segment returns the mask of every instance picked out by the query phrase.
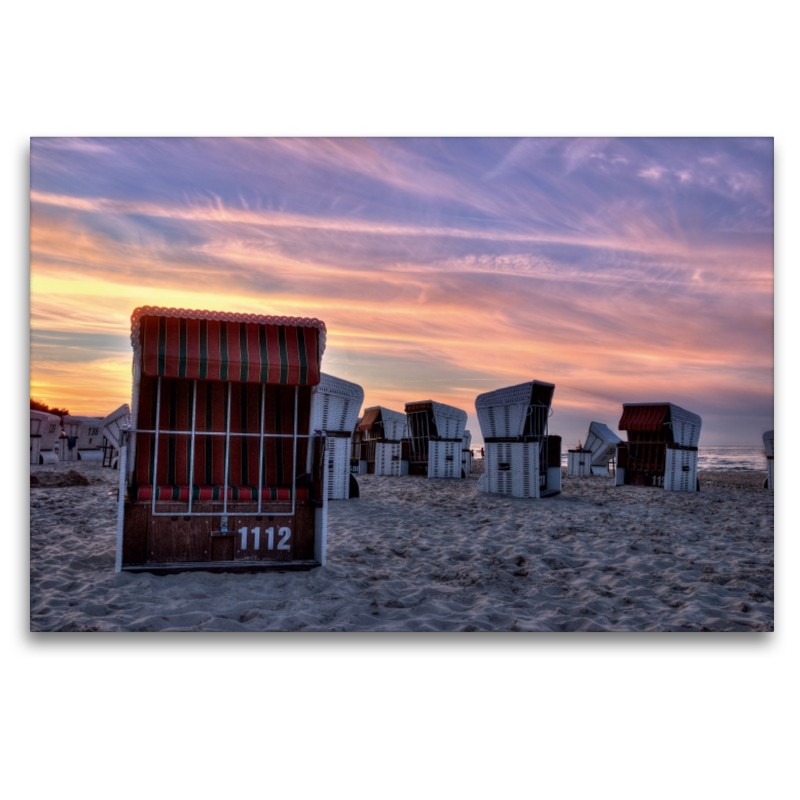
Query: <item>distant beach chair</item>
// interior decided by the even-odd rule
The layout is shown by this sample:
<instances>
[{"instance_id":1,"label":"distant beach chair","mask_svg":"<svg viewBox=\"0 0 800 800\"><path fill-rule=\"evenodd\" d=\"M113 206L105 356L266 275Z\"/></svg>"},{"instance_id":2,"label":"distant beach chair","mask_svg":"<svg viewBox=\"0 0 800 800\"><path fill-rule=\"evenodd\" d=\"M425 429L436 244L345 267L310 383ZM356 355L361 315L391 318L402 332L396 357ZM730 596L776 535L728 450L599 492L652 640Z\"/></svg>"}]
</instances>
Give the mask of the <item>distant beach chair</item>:
<instances>
[{"instance_id":1,"label":"distant beach chair","mask_svg":"<svg viewBox=\"0 0 800 800\"><path fill-rule=\"evenodd\" d=\"M774 429L763 433L763 440L767 462L767 478L764 485L769 491L774 492Z\"/></svg>"},{"instance_id":2,"label":"distant beach chair","mask_svg":"<svg viewBox=\"0 0 800 800\"><path fill-rule=\"evenodd\" d=\"M351 438L350 469L351 475L366 474L368 471L367 452L366 445L363 440L363 432L359 427L363 418L359 417L356 422L356 425Z\"/></svg>"},{"instance_id":3,"label":"distant beach chair","mask_svg":"<svg viewBox=\"0 0 800 800\"><path fill-rule=\"evenodd\" d=\"M617 429L627 431L628 441L617 444L616 485L637 485L663 487L666 491L695 491L699 489L697 474L698 446L701 427L701 417L671 403L640 403L636 404L623 404L623 414Z\"/></svg>"},{"instance_id":4,"label":"distant beach chair","mask_svg":"<svg viewBox=\"0 0 800 800\"><path fill-rule=\"evenodd\" d=\"M467 413L455 407L429 400L406 403L405 408L408 428L409 446L409 473L414 474L423 474L430 478L462 478L461 459L462 441L467 420Z\"/></svg>"},{"instance_id":5,"label":"distant beach chair","mask_svg":"<svg viewBox=\"0 0 800 800\"><path fill-rule=\"evenodd\" d=\"M463 477L469 477L471 473L471 465L472 457L471 446L472 436L470 430L465 430L462 439L461 452Z\"/></svg>"},{"instance_id":6,"label":"distant beach chair","mask_svg":"<svg viewBox=\"0 0 800 800\"><path fill-rule=\"evenodd\" d=\"M68 437L74 436L76 440L74 447L70 448L68 441L66 450L73 453L65 460L102 461L103 456L102 439L102 418L90 416L70 415L63 418L65 433L69 425L72 431L77 423L77 434L66 433Z\"/></svg>"},{"instance_id":7,"label":"distant beach chair","mask_svg":"<svg viewBox=\"0 0 800 800\"><path fill-rule=\"evenodd\" d=\"M63 416L62 423L63 434L59 441L59 461L65 461L70 462L78 460L78 441L81 435L84 424L83 419L71 416Z\"/></svg>"},{"instance_id":8,"label":"distant beach chair","mask_svg":"<svg viewBox=\"0 0 800 800\"><path fill-rule=\"evenodd\" d=\"M118 517L116 570L139 571L309 569L326 562L327 504L326 434L311 430L312 387L318 385L327 329L320 320L142 307L132 314L133 391L130 431L120 429L120 503Z\"/></svg>"},{"instance_id":9,"label":"distant beach chair","mask_svg":"<svg viewBox=\"0 0 800 800\"><path fill-rule=\"evenodd\" d=\"M617 445L622 441L619 436L614 433L605 424L592 421L590 425L585 444L580 450L574 449L568 451L568 476L594 475L609 476L609 463L615 458Z\"/></svg>"},{"instance_id":10,"label":"distant beach chair","mask_svg":"<svg viewBox=\"0 0 800 800\"><path fill-rule=\"evenodd\" d=\"M122 405L104 418L101 423L102 445L102 465L106 467L117 468L120 444L120 432L122 428L129 429L131 424L131 413L128 403Z\"/></svg>"},{"instance_id":11,"label":"distant beach chair","mask_svg":"<svg viewBox=\"0 0 800 800\"><path fill-rule=\"evenodd\" d=\"M351 440L364 396L364 389L357 384L321 372L319 385L312 387L311 402L311 431L326 433L326 459L328 499L348 499L352 496L357 497L359 493L357 480L350 473ZM309 462L307 471L311 472L311 461L313 454L309 449L308 456Z\"/></svg>"},{"instance_id":12,"label":"distant beach chair","mask_svg":"<svg viewBox=\"0 0 800 800\"><path fill-rule=\"evenodd\" d=\"M548 434L548 424L555 385L536 380L482 394L476 398L475 405L485 446L485 471L478 483L478 490L527 498L538 498L556 494L561 491L561 437Z\"/></svg>"},{"instance_id":13,"label":"distant beach chair","mask_svg":"<svg viewBox=\"0 0 800 800\"><path fill-rule=\"evenodd\" d=\"M409 464L407 436L407 419L405 414L380 406L364 409L364 414L358 425L362 450L360 457L366 464L366 472L378 475L398 477L409 474Z\"/></svg>"},{"instance_id":14,"label":"distant beach chair","mask_svg":"<svg viewBox=\"0 0 800 800\"><path fill-rule=\"evenodd\" d=\"M54 451L54 447L61 434L61 421L59 416L36 410L30 409L30 464L35 465L58 462L58 455Z\"/></svg>"}]
</instances>

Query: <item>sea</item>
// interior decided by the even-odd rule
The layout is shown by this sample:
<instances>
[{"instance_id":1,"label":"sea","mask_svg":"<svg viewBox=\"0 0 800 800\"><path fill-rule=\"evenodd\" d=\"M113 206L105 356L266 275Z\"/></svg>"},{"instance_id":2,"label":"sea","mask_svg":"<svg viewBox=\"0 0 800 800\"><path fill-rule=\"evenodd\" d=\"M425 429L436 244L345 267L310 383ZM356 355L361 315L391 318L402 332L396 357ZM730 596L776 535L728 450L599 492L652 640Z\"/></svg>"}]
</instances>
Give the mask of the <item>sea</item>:
<instances>
[{"instance_id":1,"label":"sea","mask_svg":"<svg viewBox=\"0 0 800 800\"><path fill-rule=\"evenodd\" d=\"M755 471L766 472L767 468L766 454L763 447L736 447L732 446L720 447L707 447L699 446L698 451L698 469L714 471ZM567 452L562 450L562 465L567 466Z\"/></svg>"}]
</instances>

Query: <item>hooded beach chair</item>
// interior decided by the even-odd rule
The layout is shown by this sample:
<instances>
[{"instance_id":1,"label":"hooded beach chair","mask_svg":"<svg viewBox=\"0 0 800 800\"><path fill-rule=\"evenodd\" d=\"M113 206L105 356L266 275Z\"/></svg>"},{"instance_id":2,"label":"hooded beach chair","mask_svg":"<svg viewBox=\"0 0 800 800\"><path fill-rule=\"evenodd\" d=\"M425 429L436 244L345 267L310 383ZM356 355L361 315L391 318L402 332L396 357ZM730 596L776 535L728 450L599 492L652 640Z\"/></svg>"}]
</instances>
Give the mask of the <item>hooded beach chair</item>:
<instances>
[{"instance_id":1,"label":"hooded beach chair","mask_svg":"<svg viewBox=\"0 0 800 800\"><path fill-rule=\"evenodd\" d=\"M461 451L462 465L462 471L465 478L470 476L471 472L471 463L472 457L471 446L472 436L470 431L465 430L462 439Z\"/></svg>"},{"instance_id":2,"label":"hooded beach chair","mask_svg":"<svg viewBox=\"0 0 800 800\"><path fill-rule=\"evenodd\" d=\"M326 432L326 462L328 499L346 499L358 496L358 484L350 472L351 439L364 396L363 388L356 384L321 372L319 384L312 388L311 401L311 430L315 432ZM309 449L307 458L309 459L308 469L310 473L313 454Z\"/></svg>"},{"instance_id":3,"label":"hooded beach chair","mask_svg":"<svg viewBox=\"0 0 800 800\"><path fill-rule=\"evenodd\" d=\"M540 498L561 492L561 437L548 434L548 424L555 385L535 380L482 394L476 398L475 405L485 446L485 471L478 483L478 490L527 498Z\"/></svg>"},{"instance_id":4,"label":"hooded beach chair","mask_svg":"<svg viewBox=\"0 0 800 800\"><path fill-rule=\"evenodd\" d=\"M75 439L74 445L70 448L70 441L67 442L67 450L72 451L70 457L66 460L102 461L103 449L102 418L90 416L68 415L63 418L65 433L68 429L72 432L67 434L68 439Z\"/></svg>"},{"instance_id":5,"label":"hooded beach chair","mask_svg":"<svg viewBox=\"0 0 800 800\"><path fill-rule=\"evenodd\" d=\"M120 444L120 432L122 428L129 429L131 424L131 414L129 405L125 403L104 418L101 423L101 433L103 438L102 449L102 465L117 469Z\"/></svg>"},{"instance_id":6,"label":"hooded beach chair","mask_svg":"<svg viewBox=\"0 0 800 800\"><path fill-rule=\"evenodd\" d=\"M774 491L774 431L770 430L763 434L763 440L767 462L767 478L764 485L769 491Z\"/></svg>"},{"instance_id":7,"label":"hooded beach chair","mask_svg":"<svg viewBox=\"0 0 800 800\"><path fill-rule=\"evenodd\" d=\"M54 447L61 434L61 421L59 416L36 410L30 409L30 464L36 465L58 461L58 456L54 451Z\"/></svg>"},{"instance_id":8,"label":"hooded beach chair","mask_svg":"<svg viewBox=\"0 0 800 800\"><path fill-rule=\"evenodd\" d=\"M585 444L581 449L574 449L568 450L568 476L595 475L609 476L609 463L615 458L617 445L622 441L619 436L609 429L606 424L591 421Z\"/></svg>"},{"instance_id":9,"label":"hooded beach chair","mask_svg":"<svg viewBox=\"0 0 800 800\"><path fill-rule=\"evenodd\" d=\"M409 473L414 474L423 474L430 478L462 478L461 459L462 441L467 420L467 413L455 407L430 400L406 403L405 408L408 428L409 446Z\"/></svg>"},{"instance_id":10,"label":"hooded beach chair","mask_svg":"<svg viewBox=\"0 0 800 800\"><path fill-rule=\"evenodd\" d=\"M407 420L406 415L381 406L365 409L364 414L358 425L362 450L361 456L366 463L366 472L373 474L387 476L401 476L409 474L407 434Z\"/></svg>"},{"instance_id":11,"label":"hooded beach chair","mask_svg":"<svg viewBox=\"0 0 800 800\"><path fill-rule=\"evenodd\" d=\"M662 487L668 491L696 491L699 487L697 477L698 445L701 427L701 417L675 405L663 403L623 404L623 413L617 429L627 431L628 441L617 444L616 485L637 485Z\"/></svg>"},{"instance_id":12,"label":"hooded beach chair","mask_svg":"<svg viewBox=\"0 0 800 800\"><path fill-rule=\"evenodd\" d=\"M121 429L120 484L116 569L135 571L306 569L325 563L327 499L324 434L311 430L312 388L320 382L320 369L326 334L324 323L314 319L143 307L132 314L133 378L131 429Z\"/></svg>"},{"instance_id":13,"label":"hooded beach chair","mask_svg":"<svg viewBox=\"0 0 800 800\"><path fill-rule=\"evenodd\" d=\"M62 418L62 424L63 434L59 440L59 461L70 461L78 461L78 442L81 436L84 423L81 418L67 415Z\"/></svg>"},{"instance_id":14,"label":"hooded beach chair","mask_svg":"<svg viewBox=\"0 0 800 800\"><path fill-rule=\"evenodd\" d=\"M359 427L363 418L359 417L356 422L356 426L353 432L351 439L350 468L351 473L356 475L361 474L366 474L368 471L368 467L366 445L363 440L363 433Z\"/></svg>"}]
</instances>

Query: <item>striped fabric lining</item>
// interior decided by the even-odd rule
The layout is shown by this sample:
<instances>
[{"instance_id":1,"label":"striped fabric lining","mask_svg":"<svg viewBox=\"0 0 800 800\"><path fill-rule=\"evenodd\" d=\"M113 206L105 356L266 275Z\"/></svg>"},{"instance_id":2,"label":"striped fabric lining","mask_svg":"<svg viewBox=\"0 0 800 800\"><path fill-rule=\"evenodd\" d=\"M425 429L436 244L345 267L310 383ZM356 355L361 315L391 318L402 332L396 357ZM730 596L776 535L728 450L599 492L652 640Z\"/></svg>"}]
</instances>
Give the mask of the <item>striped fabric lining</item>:
<instances>
[{"instance_id":1,"label":"striped fabric lining","mask_svg":"<svg viewBox=\"0 0 800 800\"><path fill-rule=\"evenodd\" d=\"M312 327L303 327L148 315L141 318L142 367L143 375L218 381L303 386L317 385L320 380L319 331Z\"/></svg>"},{"instance_id":2,"label":"striped fabric lining","mask_svg":"<svg viewBox=\"0 0 800 800\"><path fill-rule=\"evenodd\" d=\"M224 483L225 437L202 435L206 432L225 432L227 416L228 386L231 386L231 427L228 484L233 487L252 488L254 495L258 484L260 443L258 437L236 437L236 433L258 433L260 429L261 392L266 391L264 433L293 433L295 387L209 381L197 381L194 469L193 482L196 486L221 487ZM188 501L188 488L190 480L191 438L185 435L170 435L169 431L191 431L192 380L162 378L162 390L157 485L165 487L182 487ZM264 438L262 487L289 487L292 483L292 438ZM139 433L137 437L136 460L134 467L134 485L149 491L155 467L155 435ZM157 399L157 379L143 375L140 385L138 429L154 429ZM298 394L298 434L307 433L310 408L311 389L301 387ZM308 439L297 438L297 474L304 472Z\"/></svg>"},{"instance_id":3,"label":"striped fabric lining","mask_svg":"<svg viewBox=\"0 0 800 800\"><path fill-rule=\"evenodd\" d=\"M157 485L156 490L156 500L161 501L179 501L188 502L189 496L189 487L177 485ZM223 487L219 485L193 485L193 501L223 501ZM252 486L228 486L227 501L257 501L257 489ZM263 487L261 494L262 501L279 502L291 502L291 491L289 487ZM134 487L131 492L131 500L148 501L152 499L152 485ZM296 488L296 500L300 502L307 500L309 493L307 488Z\"/></svg>"}]
</instances>

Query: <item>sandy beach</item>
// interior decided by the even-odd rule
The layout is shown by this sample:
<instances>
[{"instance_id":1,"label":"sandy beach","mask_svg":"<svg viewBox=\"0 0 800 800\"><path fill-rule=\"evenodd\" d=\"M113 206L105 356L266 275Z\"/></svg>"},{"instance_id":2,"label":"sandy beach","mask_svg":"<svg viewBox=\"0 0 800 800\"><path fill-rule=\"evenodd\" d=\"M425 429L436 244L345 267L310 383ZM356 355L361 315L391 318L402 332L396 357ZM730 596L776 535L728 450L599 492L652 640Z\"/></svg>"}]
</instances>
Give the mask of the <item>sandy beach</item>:
<instances>
[{"instance_id":1,"label":"sandy beach","mask_svg":"<svg viewBox=\"0 0 800 800\"><path fill-rule=\"evenodd\" d=\"M564 478L561 495L533 501L476 492L481 460L467 481L360 476L361 498L329 503L328 564L309 572L245 574L186 573L168 576L114 573L117 472L90 462L31 467L30 630L36 631L768 631L774 628L773 495L762 488L764 475L757 472L700 472L701 493L683 494L631 486L615 487L609 478Z\"/></svg>"}]
</instances>

